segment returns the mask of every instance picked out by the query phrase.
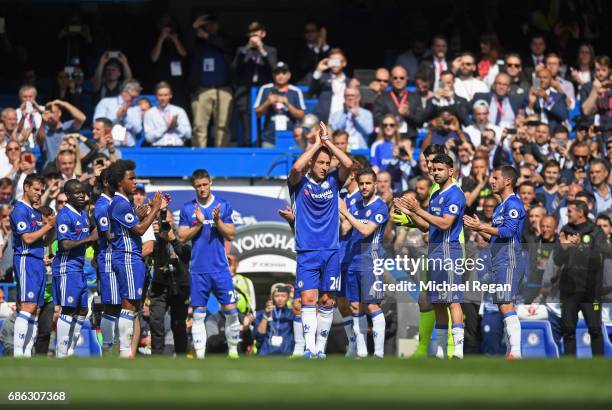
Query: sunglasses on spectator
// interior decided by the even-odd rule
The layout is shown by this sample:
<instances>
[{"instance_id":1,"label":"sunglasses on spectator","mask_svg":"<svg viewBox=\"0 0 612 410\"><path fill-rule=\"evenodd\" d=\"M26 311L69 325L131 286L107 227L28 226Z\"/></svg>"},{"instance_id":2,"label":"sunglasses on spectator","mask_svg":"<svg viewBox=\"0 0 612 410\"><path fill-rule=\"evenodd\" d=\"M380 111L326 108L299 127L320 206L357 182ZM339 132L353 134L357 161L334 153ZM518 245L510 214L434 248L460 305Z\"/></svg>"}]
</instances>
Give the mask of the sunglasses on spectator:
<instances>
[{"instance_id":1,"label":"sunglasses on spectator","mask_svg":"<svg viewBox=\"0 0 612 410\"><path fill-rule=\"evenodd\" d=\"M56 204L60 205L63 204L64 204L68 201L60 200L56 200Z\"/></svg>"},{"instance_id":2,"label":"sunglasses on spectator","mask_svg":"<svg viewBox=\"0 0 612 410\"><path fill-rule=\"evenodd\" d=\"M395 80L405 80L406 78L407 77L401 76L402 77L397 76L393 76L392 79Z\"/></svg>"},{"instance_id":3,"label":"sunglasses on spectator","mask_svg":"<svg viewBox=\"0 0 612 410\"><path fill-rule=\"evenodd\" d=\"M7 147L6 150L9 151L20 151L20 148L18 147Z\"/></svg>"},{"instance_id":4,"label":"sunglasses on spectator","mask_svg":"<svg viewBox=\"0 0 612 410\"><path fill-rule=\"evenodd\" d=\"M392 128L396 127L396 124L392 123L383 123L382 126L386 128Z\"/></svg>"},{"instance_id":5,"label":"sunglasses on spectator","mask_svg":"<svg viewBox=\"0 0 612 410\"><path fill-rule=\"evenodd\" d=\"M390 81L387 79L382 79L376 78L376 81L379 82L387 83Z\"/></svg>"},{"instance_id":6,"label":"sunglasses on spectator","mask_svg":"<svg viewBox=\"0 0 612 410\"><path fill-rule=\"evenodd\" d=\"M520 68L521 66L521 64L506 64L507 67Z\"/></svg>"}]
</instances>

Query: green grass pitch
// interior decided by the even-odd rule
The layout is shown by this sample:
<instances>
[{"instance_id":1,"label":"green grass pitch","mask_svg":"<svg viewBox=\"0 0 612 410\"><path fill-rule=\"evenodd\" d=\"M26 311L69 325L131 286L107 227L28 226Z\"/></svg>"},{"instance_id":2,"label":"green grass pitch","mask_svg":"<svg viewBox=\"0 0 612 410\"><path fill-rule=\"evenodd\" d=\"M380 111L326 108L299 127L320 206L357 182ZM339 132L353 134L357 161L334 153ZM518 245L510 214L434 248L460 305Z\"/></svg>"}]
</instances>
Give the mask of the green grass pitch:
<instances>
[{"instance_id":1,"label":"green grass pitch","mask_svg":"<svg viewBox=\"0 0 612 410\"><path fill-rule=\"evenodd\" d=\"M166 358L139 358L135 360L122 360L114 357L99 359L70 358L63 360L39 358L17 360L4 357L0 362L0 371L2 375L0 409L7 408L6 394L10 391L67 391L70 405L60 406L40 405L39 408L80 408L112 410L125 408L168 409L330 409L491 409L612 409L612 362L604 359L586 360L565 359L559 360L528 360L507 362L501 358L471 358L463 360L412 360L389 358L382 360L371 359L358 361L333 356L324 361L250 357L234 361L221 357L210 356L203 361ZM10 408L21 409L31 407L24 404Z\"/></svg>"}]
</instances>

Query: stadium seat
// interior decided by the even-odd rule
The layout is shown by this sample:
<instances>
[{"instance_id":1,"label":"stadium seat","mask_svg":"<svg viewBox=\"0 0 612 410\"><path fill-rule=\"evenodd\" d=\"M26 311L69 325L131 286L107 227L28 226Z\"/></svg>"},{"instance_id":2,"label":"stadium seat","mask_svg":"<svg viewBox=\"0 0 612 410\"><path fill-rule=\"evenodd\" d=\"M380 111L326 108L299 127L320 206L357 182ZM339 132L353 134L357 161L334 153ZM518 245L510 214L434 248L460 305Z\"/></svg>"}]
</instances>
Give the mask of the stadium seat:
<instances>
[{"instance_id":1,"label":"stadium seat","mask_svg":"<svg viewBox=\"0 0 612 410\"><path fill-rule=\"evenodd\" d=\"M591 358L592 356L590 337L586 323L584 320L579 320L577 325L576 332L576 354L578 358ZM612 357L612 344L608 335L607 329L605 325L602 325L602 329L604 348L604 357Z\"/></svg>"},{"instance_id":2,"label":"stadium seat","mask_svg":"<svg viewBox=\"0 0 612 410\"><path fill-rule=\"evenodd\" d=\"M81 332L79 340L74 352L75 356L87 357L91 357L102 356L102 350L98 342L95 329L92 329L91 324L89 320L85 320L85 321L81 329Z\"/></svg>"},{"instance_id":3,"label":"stadium seat","mask_svg":"<svg viewBox=\"0 0 612 410\"><path fill-rule=\"evenodd\" d=\"M546 357L553 358L559 358L559 353L557 345L555 344L550 323L546 320L521 320L521 334L522 356L525 358L542 358Z\"/></svg>"},{"instance_id":4,"label":"stadium seat","mask_svg":"<svg viewBox=\"0 0 612 410\"><path fill-rule=\"evenodd\" d=\"M280 131L275 133L275 147L278 149L289 149L296 148L295 139L294 135L292 131Z\"/></svg>"},{"instance_id":5,"label":"stadium seat","mask_svg":"<svg viewBox=\"0 0 612 410\"><path fill-rule=\"evenodd\" d=\"M14 108L19 106L19 99L17 95L18 94L0 94L0 108L10 108L8 107Z\"/></svg>"}]
</instances>

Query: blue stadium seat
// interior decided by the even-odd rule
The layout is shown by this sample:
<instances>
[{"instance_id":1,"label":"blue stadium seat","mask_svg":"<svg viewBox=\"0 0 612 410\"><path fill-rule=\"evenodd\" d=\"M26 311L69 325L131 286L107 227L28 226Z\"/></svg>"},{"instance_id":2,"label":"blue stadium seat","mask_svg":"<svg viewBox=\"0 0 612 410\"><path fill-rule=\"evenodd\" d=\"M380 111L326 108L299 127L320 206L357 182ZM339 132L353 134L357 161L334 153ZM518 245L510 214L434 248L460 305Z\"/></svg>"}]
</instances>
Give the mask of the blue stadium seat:
<instances>
[{"instance_id":1,"label":"blue stadium seat","mask_svg":"<svg viewBox=\"0 0 612 410\"><path fill-rule=\"evenodd\" d=\"M275 133L275 147L278 149L289 149L296 148L295 139L294 135L292 131L279 131Z\"/></svg>"},{"instance_id":2,"label":"blue stadium seat","mask_svg":"<svg viewBox=\"0 0 612 410\"><path fill-rule=\"evenodd\" d=\"M557 345L555 344L550 323L546 320L521 320L521 327L522 331L521 335L522 355L525 358L542 358L546 357L553 358L559 358L559 353Z\"/></svg>"},{"instance_id":3,"label":"blue stadium seat","mask_svg":"<svg viewBox=\"0 0 612 410\"><path fill-rule=\"evenodd\" d=\"M584 320L579 320L576 330L576 354L578 358L591 358L592 356L590 337L586 323ZM602 324L602 328L604 347L604 357L612 357L612 344L608 335L608 331L605 325Z\"/></svg>"},{"instance_id":4,"label":"blue stadium seat","mask_svg":"<svg viewBox=\"0 0 612 410\"><path fill-rule=\"evenodd\" d=\"M305 109L305 114L308 114L315 113L316 108L319 102L319 100L317 99L305 99L304 102L306 110Z\"/></svg>"},{"instance_id":5,"label":"blue stadium seat","mask_svg":"<svg viewBox=\"0 0 612 410\"><path fill-rule=\"evenodd\" d=\"M0 108L15 108L19 106L19 99L17 95L18 94L0 94Z\"/></svg>"},{"instance_id":6,"label":"blue stadium seat","mask_svg":"<svg viewBox=\"0 0 612 410\"><path fill-rule=\"evenodd\" d=\"M102 351L101 347L98 342L95 329L92 329L91 324L89 320L85 320L85 321L81 329L81 332L78 344L75 349L74 356L89 357L97 357L102 356Z\"/></svg>"}]
</instances>

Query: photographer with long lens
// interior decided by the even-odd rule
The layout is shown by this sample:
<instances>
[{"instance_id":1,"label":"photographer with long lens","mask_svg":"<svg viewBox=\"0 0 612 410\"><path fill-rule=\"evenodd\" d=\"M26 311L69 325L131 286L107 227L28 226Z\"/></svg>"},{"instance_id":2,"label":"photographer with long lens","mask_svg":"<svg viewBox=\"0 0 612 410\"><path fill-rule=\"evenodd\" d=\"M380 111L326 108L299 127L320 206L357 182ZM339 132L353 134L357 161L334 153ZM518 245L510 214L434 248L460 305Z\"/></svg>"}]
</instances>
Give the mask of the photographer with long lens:
<instances>
[{"instance_id":1,"label":"photographer with long lens","mask_svg":"<svg viewBox=\"0 0 612 410\"><path fill-rule=\"evenodd\" d=\"M165 336L166 330L164 325L166 312L170 310L170 320L174 341L174 351L177 355L186 353L187 342L186 323L189 294L189 273L188 266L191 254L191 246L178 241L175 231L171 212L166 209L161 209L158 221L153 224L156 240L153 254L154 264L154 275L149 292L150 304L150 322L152 354L165 354Z\"/></svg>"}]
</instances>

